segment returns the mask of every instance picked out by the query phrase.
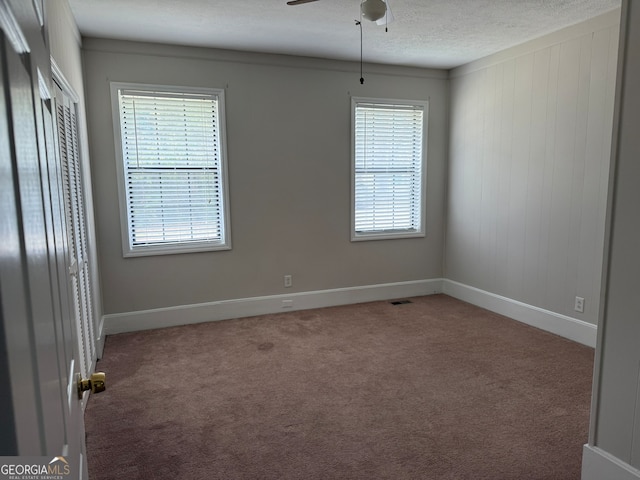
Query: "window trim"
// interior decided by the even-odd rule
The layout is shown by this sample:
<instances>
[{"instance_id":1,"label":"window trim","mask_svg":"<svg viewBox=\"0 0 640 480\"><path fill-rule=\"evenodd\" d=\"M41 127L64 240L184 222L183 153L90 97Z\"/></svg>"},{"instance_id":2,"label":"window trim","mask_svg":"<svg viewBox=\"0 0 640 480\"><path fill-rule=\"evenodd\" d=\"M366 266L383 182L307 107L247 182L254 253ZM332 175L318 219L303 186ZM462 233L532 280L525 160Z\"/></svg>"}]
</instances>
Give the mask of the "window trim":
<instances>
[{"instance_id":1,"label":"window trim","mask_svg":"<svg viewBox=\"0 0 640 480\"><path fill-rule=\"evenodd\" d=\"M363 241L426 237L426 192L428 136L429 100L415 100L380 98L351 96L351 163L350 167L351 183L351 203L350 212L351 220L350 229L352 242ZM360 104L393 105L404 105L421 107L423 111L422 138L422 155L420 195L420 227L417 231L403 232L357 232L355 228L355 220L356 156L355 130L356 108Z\"/></svg>"},{"instance_id":2,"label":"window trim","mask_svg":"<svg viewBox=\"0 0 640 480\"><path fill-rule=\"evenodd\" d=\"M118 197L123 258L132 257L190 253L210 251L230 250L232 248L231 239L229 199L229 187L227 153L226 118L224 89L212 88L186 87L182 86L121 82L110 82L112 117L114 131L115 155L117 175ZM122 134L120 120L120 112L119 91L125 89L136 89L144 91L154 91L170 93L190 93L212 95L217 96L218 106L218 123L220 146L220 169L222 209L221 214L223 225L223 237L221 241L215 242L191 242L187 244L175 244L133 247L130 242L129 223L127 208L126 171L125 173L122 143Z\"/></svg>"}]
</instances>

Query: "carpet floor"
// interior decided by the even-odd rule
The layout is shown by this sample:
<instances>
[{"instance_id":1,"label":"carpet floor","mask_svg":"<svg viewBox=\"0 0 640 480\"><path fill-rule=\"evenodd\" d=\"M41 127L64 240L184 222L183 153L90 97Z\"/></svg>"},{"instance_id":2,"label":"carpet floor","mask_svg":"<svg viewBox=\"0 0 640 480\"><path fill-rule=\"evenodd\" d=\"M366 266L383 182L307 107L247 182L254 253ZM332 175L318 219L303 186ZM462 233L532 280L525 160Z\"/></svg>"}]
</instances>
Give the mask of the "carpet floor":
<instances>
[{"instance_id":1,"label":"carpet floor","mask_svg":"<svg viewBox=\"0 0 640 480\"><path fill-rule=\"evenodd\" d=\"M397 305L379 302L293 312L109 336L98 369L107 373L107 391L90 397L85 415L90 480L119 479L360 479L579 480L583 445L587 440L594 350L444 295L411 298L411 303Z\"/></svg>"}]
</instances>

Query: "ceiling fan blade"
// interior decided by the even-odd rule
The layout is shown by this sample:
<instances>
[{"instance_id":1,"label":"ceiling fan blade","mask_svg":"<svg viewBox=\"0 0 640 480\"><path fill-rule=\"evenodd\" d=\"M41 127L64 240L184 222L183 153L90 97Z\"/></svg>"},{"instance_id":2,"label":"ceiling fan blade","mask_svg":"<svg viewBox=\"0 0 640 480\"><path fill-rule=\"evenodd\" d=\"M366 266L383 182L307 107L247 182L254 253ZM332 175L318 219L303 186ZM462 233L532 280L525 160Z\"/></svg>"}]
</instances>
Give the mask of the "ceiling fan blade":
<instances>
[{"instance_id":1,"label":"ceiling fan blade","mask_svg":"<svg viewBox=\"0 0 640 480\"><path fill-rule=\"evenodd\" d=\"M393 22L394 21L394 17L391 8L390 4L390 0L384 0L386 4L386 11L384 16L376 21L377 26L378 25L387 25Z\"/></svg>"},{"instance_id":2,"label":"ceiling fan blade","mask_svg":"<svg viewBox=\"0 0 640 480\"><path fill-rule=\"evenodd\" d=\"M289 0L291 1L287 1L287 5L299 5L312 2L319 1L317 0Z\"/></svg>"}]
</instances>

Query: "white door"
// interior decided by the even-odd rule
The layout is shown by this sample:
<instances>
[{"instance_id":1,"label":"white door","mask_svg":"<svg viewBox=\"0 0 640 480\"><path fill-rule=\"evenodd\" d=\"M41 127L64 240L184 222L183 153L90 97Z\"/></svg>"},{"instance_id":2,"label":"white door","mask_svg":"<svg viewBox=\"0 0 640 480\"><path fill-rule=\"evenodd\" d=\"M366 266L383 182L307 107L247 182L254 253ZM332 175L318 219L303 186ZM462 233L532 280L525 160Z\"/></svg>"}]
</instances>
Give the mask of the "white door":
<instances>
[{"instance_id":1,"label":"white door","mask_svg":"<svg viewBox=\"0 0 640 480\"><path fill-rule=\"evenodd\" d=\"M37 2L0 0L0 77L2 81L0 91L0 387L2 391L0 403L0 455L64 457L70 468L70 478L86 478L84 431L81 403L76 387L79 370L78 337L69 278L70 259L64 211L62 173L56 148L49 57L43 33L41 12L34 8Z\"/></svg>"},{"instance_id":2,"label":"white door","mask_svg":"<svg viewBox=\"0 0 640 480\"><path fill-rule=\"evenodd\" d=\"M82 175L78 139L76 104L73 98L76 93L63 90L59 83L66 84L64 79L55 80L55 104L59 161L62 172L64 214L66 222L70 268L70 281L76 324L79 336L78 340L80 367L81 374L86 377L91 373L93 361L96 357L96 351L93 314L93 295L91 287L88 256L87 231L85 220L85 201L82 186Z\"/></svg>"}]
</instances>

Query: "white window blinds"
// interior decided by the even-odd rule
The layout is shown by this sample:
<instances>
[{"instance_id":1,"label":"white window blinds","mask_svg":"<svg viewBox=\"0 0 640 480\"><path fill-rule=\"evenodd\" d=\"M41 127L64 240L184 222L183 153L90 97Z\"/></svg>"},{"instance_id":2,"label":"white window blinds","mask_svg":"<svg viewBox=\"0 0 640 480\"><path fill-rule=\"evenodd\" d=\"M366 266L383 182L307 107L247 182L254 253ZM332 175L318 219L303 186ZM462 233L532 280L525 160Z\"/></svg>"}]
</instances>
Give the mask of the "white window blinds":
<instances>
[{"instance_id":1,"label":"white window blinds","mask_svg":"<svg viewBox=\"0 0 640 480\"><path fill-rule=\"evenodd\" d=\"M423 133L426 105L422 103L416 104L389 104L353 99L353 146L354 150L353 185L354 208L352 237L375 237L414 236L423 234Z\"/></svg>"},{"instance_id":2,"label":"white window blinds","mask_svg":"<svg viewBox=\"0 0 640 480\"><path fill-rule=\"evenodd\" d=\"M128 249L130 254L142 250L166 251L203 250L228 247L227 239L225 182L221 127L221 92L181 92L135 88L117 88L122 157L122 168L128 236Z\"/></svg>"}]
</instances>

